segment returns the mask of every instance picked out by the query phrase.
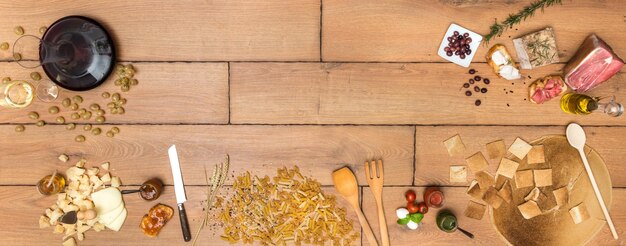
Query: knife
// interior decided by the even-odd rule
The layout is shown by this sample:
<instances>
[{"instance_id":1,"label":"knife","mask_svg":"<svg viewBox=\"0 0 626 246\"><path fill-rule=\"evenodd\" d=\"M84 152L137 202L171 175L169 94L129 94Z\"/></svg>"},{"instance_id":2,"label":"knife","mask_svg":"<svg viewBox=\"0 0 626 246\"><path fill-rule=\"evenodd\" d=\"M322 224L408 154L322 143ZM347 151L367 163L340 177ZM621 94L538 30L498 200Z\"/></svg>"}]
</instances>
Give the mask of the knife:
<instances>
[{"instance_id":1,"label":"knife","mask_svg":"<svg viewBox=\"0 0 626 246\"><path fill-rule=\"evenodd\" d=\"M179 160L177 152L175 145L173 145L168 149L168 153L172 170L176 200L178 207L179 214L183 235L184 241L187 242L191 240L191 237L188 220L184 206L184 202L187 200L181 171L180 166Z\"/></svg>"}]
</instances>

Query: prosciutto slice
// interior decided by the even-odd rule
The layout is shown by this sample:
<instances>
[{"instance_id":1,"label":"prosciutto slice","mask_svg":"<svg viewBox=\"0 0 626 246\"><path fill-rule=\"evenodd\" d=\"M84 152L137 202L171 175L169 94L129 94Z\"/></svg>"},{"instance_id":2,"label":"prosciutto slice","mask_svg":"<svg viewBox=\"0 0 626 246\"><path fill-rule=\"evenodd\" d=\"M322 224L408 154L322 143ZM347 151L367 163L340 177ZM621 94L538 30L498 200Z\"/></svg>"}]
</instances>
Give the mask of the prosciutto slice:
<instances>
[{"instance_id":1,"label":"prosciutto slice","mask_svg":"<svg viewBox=\"0 0 626 246\"><path fill-rule=\"evenodd\" d=\"M565 81L572 89L578 92L584 92L592 89L596 87L612 77L621 70L624 65L624 61L614 53L612 49L601 39L592 33L583 43L575 55L563 69L564 73Z\"/></svg>"},{"instance_id":2,"label":"prosciutto slice","mask_svg":"<svg viewBox=\"0 0 626 246\"><path fill-rule=\"evenodd\" d=\"M567 86L565 84L563 80L560 76L549 76L538 80L531 84L529 88L529 97L531 101L537 104L541 104L552 99L561 95L567 90Z\"/></svg>"}]
</instances>

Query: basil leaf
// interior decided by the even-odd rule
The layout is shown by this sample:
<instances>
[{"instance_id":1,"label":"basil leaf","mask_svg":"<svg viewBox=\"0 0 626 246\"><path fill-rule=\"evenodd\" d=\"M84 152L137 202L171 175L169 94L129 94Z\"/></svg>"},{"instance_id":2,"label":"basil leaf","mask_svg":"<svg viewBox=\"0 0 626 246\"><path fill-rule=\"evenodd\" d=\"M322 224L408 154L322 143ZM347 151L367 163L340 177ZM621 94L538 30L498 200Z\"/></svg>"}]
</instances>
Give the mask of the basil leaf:
<instances>
[{"instance_id":1,"label":"basil leaf","mask_svg":"<svg viewBox=\"0 0 626 246\"><path fill-rule=\"evenodd\" d=\"M424 215L421 213L413 213L415 214L410 214L409 216L410 220L416 223L422 222L420 221L423 219Z\"/></svg>"},{"instance_id":2,"label":"basil leaf","mask_svg":"<svg viewBox=\"0 0 626 246\"><path fill-rule=\"evenodd\" d=\"M404 217L406 218L398 219L397 222L398 224L403 225L407 225L410 220L410 218L408 217Z\"/></svg>"}]
</instances>

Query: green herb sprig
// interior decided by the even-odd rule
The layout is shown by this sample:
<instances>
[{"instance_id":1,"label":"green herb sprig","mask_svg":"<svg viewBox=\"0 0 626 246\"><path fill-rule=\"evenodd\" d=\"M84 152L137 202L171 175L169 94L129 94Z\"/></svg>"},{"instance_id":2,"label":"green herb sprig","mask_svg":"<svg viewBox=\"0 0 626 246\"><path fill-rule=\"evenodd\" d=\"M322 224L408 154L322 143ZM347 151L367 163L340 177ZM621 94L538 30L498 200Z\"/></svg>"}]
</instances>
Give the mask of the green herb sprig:
<instances>
[{"instance_id":1,"label":"green herb sprig","mask_svg":"<svg viewBox=\"0 0 626 246\"><path fill-rule=\"evenodd\" d=\"M497 36L501 36L503 33L505 31L520 23L528 18L533 16L536 10L541 9L542 13L544 10L544 8L549 7L555 4L562 4L562 0L539 0L534 2L517 13L515 14L510 14L504 21L500 22L496 20L494 24L490 28L490 33L485 36L484 40L486 45L492 39Z\"/></svg>"}]
</instances>

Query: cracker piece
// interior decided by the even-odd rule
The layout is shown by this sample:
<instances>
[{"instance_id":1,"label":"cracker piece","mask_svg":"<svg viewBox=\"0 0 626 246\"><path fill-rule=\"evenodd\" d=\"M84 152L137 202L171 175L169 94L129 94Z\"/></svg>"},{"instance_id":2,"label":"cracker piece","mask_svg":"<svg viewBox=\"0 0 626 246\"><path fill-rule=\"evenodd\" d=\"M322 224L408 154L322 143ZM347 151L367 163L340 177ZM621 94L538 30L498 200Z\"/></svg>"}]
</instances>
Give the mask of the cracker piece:
<instances>
[{"instance_id":1,"label":"cracker piece","mask_svg":"<svg viewBox=\"0 0 626 246\"><path fill-rule=\"evenodd\" d=\"M494 186L497 190L503 189L501 188L504 186L505 182L509 181L510 179L501 175L496 174L495 180L496 178L496 182Z\"/></svg>"},{"instance_id":2,"label":"cracker piece","mask_svg":"<svg viewBox=\"0 0 626 246\"><path fill-rule=\"evenodd\" d=\"M483 197L483 201L484 201L495 209L498 209L501 205L504 200L499 196L498 195L498 191L493 187L489 187L489 188L485 193Z\"/></svg>"},{"instance_id":3,"label":"cracker piece","mask_svg":"<svg viewBox=\"0 0 626 246\"><path fill-rule=\"evenodd\" d=\"M461 154L465 152L465 146L459 134L456 135L444 141L444 144L446 147L450 156L456 156Z\"/></svg>"},{"instance_id":4,"label":"cracker piece","mask_svg":"<svg viewBox=\"0 0 626 246\"><path fill-rule=\"evenodd\" d=\"M489 157L489 159L495 159L504 157L506 153L506 145L504 141L502 140L496 140L498 141L491 142L487 144L486 145L487 152Z\"/></svg>"},{"instance_id":5,"label":"cracker piece","mask_svg":"<svg viewBox=\"0 0 626 246\"><path fill-rule=\"evenodd\" d=\"M569 212L573 220L574 224L578 224L590 218L590 216L585 204L584 203L580 203L580 204L570 209Z\"/></svg>"},{"instance_id":6,"label":"cracker piece","mask_svg":"<svg viewBox=\"0 0 626 246\"><path fill-rule=\"evenodd\" d=\"M505 202L510 203L512 200L512 190L510 182L507 179L498 192L498 194Z\"/></svg>"},{"instance_id":7,"label":"cracker piece","mask_svg":"<svg viewBox=\"0 0 626 246\"><path fill-rule=\"evenodd\" d=\"M533 170L533 173L536 187L540 187L551 186L552 184L552 169L536 169L538 170Z\"/></svg>"},{"instance_id":8,"label":"cracker piece","mask_svg":"<svg viewBox=\"0 0 626 246\"><path fill-rule=\"evenodd\" d=\"M486 206L482 204L473 201L469 201L464 213L466 217L478 220L482 219L484 215L486 210Z\"/></svg>"},{"instance_id":9,"label":"cracker piece","mask_svg":"<svg viewBox=\"0 0 626 246\"><path fill-rule=\"evenodd\" d=\"M530 219L541 214L542 212L539 207L535 201L530 200L520 205L518 205L518 208L521 213L525 219Z\"/></svg>"},{"instance_id":10,"label":"cracker piece","mask_svg":"<svg viewBox=\"0 0 626 246\"><path fill-rule=\"evenodd\" d=\"M524 170L520 171L517 171L515 176L515 180L516 188L522 188L527 187L534 186L534 183L533 170Z\"/></svg>"},{"instance_id":11,"label":"cracker piece","mask_svg":"<svg viewBox=\"0 0 626 246\"><path fill-rule=\"evenodd\" d=\"M538 187L536 187L530 191L524 198L525 201L533 200L533 201L537 202L540 195L542 194Z\"/></svg>"},{"instance_id":12,"label":"cracker piece","mask_svg":"<svg viewBox=\"0 0 626 246\"><path fill-rule=\"evenodd\" d=\"M481 189L486 190L490 187L491 187L495 184L495 180L493 176L487 172L483 171L482 171L475 173L475 178L479 185Z\"/></svg>"},{"instance_id":13,"label":"cracker piece","mask_svg":"<svg viewBox=\"0 0 626 246\"><path fill-rule=\"evenodd\" d=\"M473 198L478 200L482 199L483 196L486 189L482 190L480 186L476 180L472 180L469 187L467 191L467 194Z\"/></svg>"},{"instance_id":14,"label":"cracker piece","mask_svg":"<svg viewBox=\"0 0 626 246\"><path fill-rule=\"evenodd\" d=\"M467 165L472 172L472 173L476 173L483 170L488 167L489 164L482 153L483 152L478 152L467 158L466 159Z\"/></svg>"},{"instance_id":15,"label":"cracker piece","mask_svg":"<svg viewBox=\"0 0 626 246\"><path fill-rule=\"evenodd\" d=\"M519 167L519 163L508 159L506 158L502 158L500 162L500 164L496 172L497 175L501 175L508 178L513 178L518 167Z\"/></svg>"},{"instance_id":16,"label":"cracker piece","mask_svg":"<svg viewBox=\"0 0 626 246\"><path fill-rule=\"evenodd\" d=\"M77 246L77 244L74 238L72 237L69 238L65 241L64 241L62 245L65 246Z\"/></svg>"},{"instance_id":17,"label":"cracker piece","mask_svg":"<svg viewBox=\"0 0 626 246\"><path fill-rule=\"evenodd\" d=\"M528 153L532 148L532 146L520 138L517 138L514 142L509 148L508 151L521 160L525 158Z\"/></svg>"},{"instance_id":18,"label":"cracker piece","mask_svg":"<svg viewBox=\"0 0 626 246\"><path fill-rule=\"evenodd\" d=\"M569 192L566 186L565 186L555 190L553 190L554 197L555 195L556 202L559 208L566 207L569 202Z\"/></svg>"},{"instance_id":19,"label":"cracker piece","mask_svg":"<svg viewBox=\"0 0 626 246\"><path fill-rule=\"evenodd\" d=\"M527 163L532 165L533 164L538 164L545 163L545 157L544 146L542 145L536 145L538 146L533 146L531 150L528 152L527 159Z\"/></svg>"},{"instance_id":20,"label":"cracker piece","mask_svg":"<svg viewBox=\"0 0 626 246\"><path fill-rule=\"evenodd\" d=\"M465 166L450 166L450 182L453 183L463 183L467 182L467 167Z\"/></svg>"}]
</instances>

